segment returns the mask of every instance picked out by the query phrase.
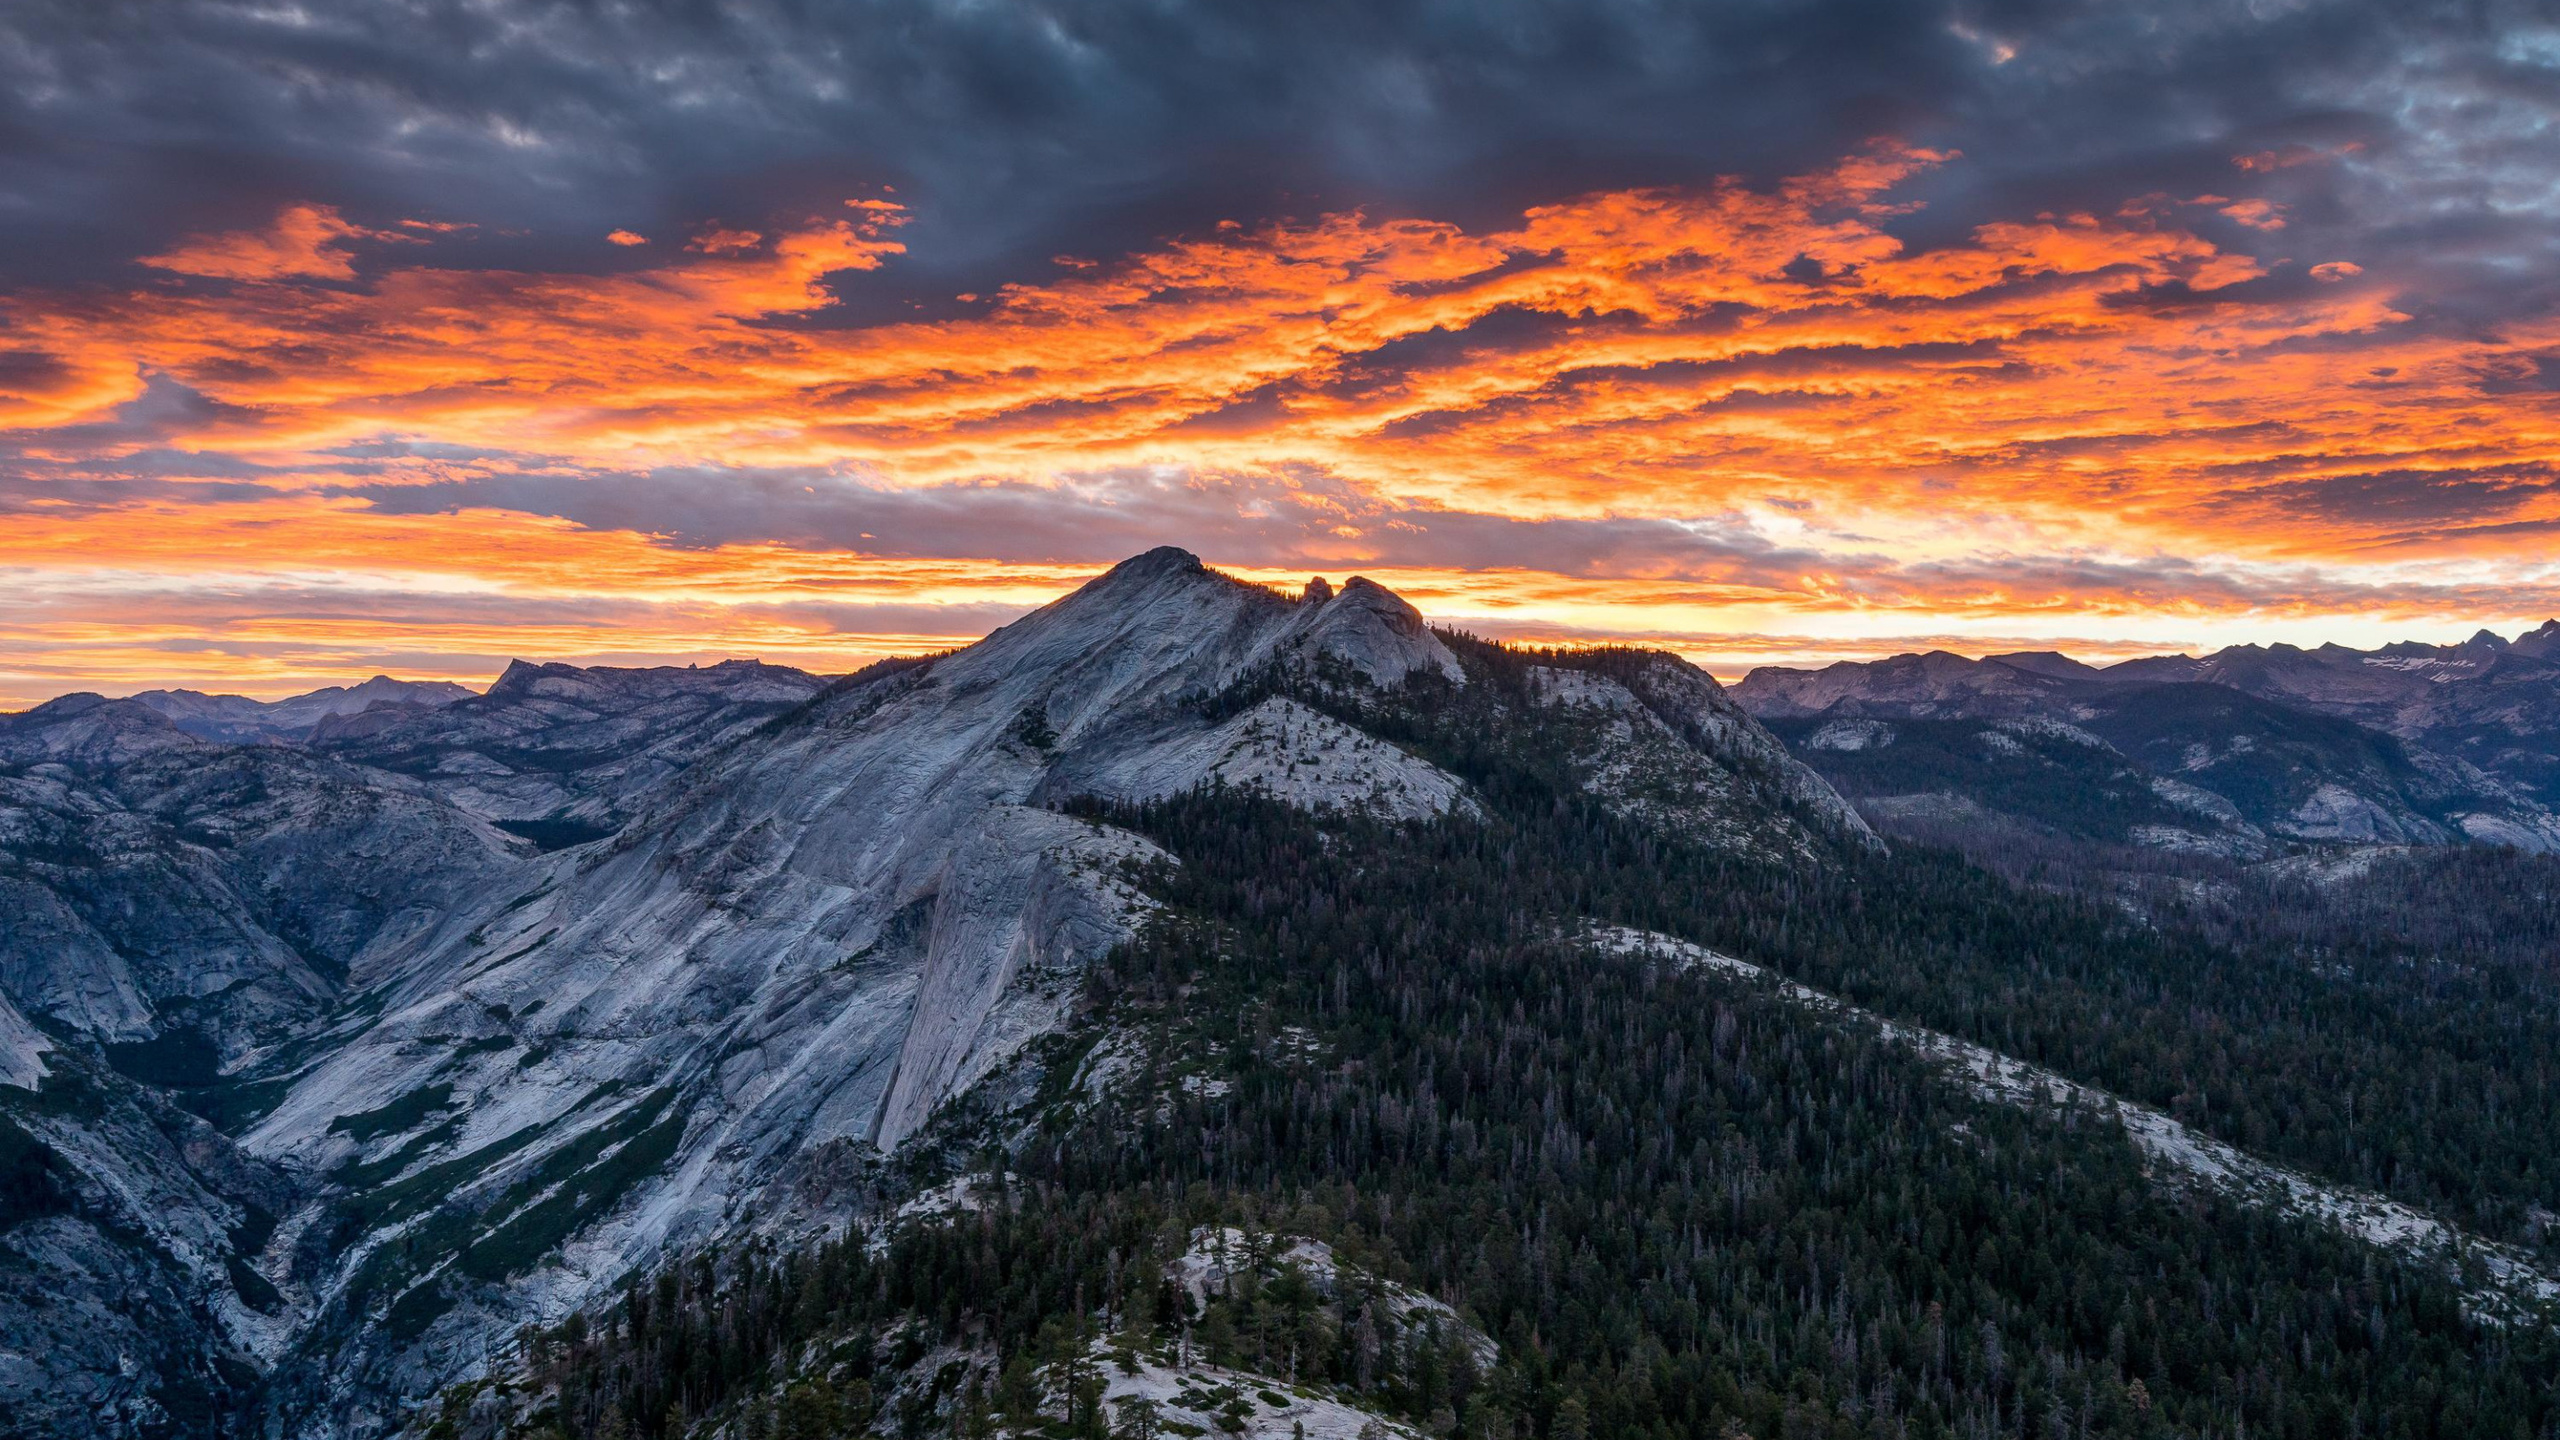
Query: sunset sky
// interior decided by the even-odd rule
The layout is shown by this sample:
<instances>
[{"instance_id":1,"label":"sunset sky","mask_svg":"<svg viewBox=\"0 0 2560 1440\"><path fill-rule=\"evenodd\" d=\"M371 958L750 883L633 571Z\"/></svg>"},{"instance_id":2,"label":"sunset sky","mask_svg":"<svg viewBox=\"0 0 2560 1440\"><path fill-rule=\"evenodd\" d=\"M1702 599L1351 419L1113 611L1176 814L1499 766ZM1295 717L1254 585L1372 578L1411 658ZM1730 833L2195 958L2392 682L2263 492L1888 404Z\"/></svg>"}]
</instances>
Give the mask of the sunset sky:
<instances>
[{"instance_id":1,"label":"sunset sky","mask_svg":"<svg viewBox=\"0 0 2560 1440\"><path fill-rule=\"evenodd\" d=\"M640 663L752 655L824 671L973 638L1129 554L1169 542L1258 580L1370 574L1444 621L1493 636L1666 644L1723 673L1920 648L2065 648L2093 659L2249 641L2447 640L2560 615L2560 37L2548 7L2489 3L1544 3L1197 4L1181 0L248 4L21 0L0 10L0 710L66 692L178 685L272 696L383 672L484 683L512 656Z\"/></svg>"}]
</instances>

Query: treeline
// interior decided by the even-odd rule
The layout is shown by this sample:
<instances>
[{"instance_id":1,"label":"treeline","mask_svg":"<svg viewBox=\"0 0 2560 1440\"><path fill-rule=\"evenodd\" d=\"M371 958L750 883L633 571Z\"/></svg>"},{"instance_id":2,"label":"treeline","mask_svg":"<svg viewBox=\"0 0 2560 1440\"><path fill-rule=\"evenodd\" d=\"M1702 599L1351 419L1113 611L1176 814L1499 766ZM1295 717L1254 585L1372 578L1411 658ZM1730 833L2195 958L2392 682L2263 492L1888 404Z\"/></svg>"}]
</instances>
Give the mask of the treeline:
<instances>
[{"instance_id":1,"label":"treeline","mask_svg":"<svg viewBox=\"0 0 2560 1440\"><path fill-rule=\"evenodd\" d=\"M1881 856L1848 846L1819 867L1692 847L1620 822L1584 792L1564 723L1527 711L1526 661L1624 665L1624 656L1526 655L1460 639L1476 683L1415 702L1334 690L1305 697L1413 748L1473 783L1502 819L1490 844L1538 846L1550 914L1592 916L1672 933L1743 956L1868 1007L1957 1034L2164 1110L2231 1143L2418 1206L2560 1259L2560 940L2560 861L2486 850L2381 863L2370 882L2347 887L2326 924L2286 922L2284 906L2236 907L2163 925L2134 915L2114 896L2024 885L1982 869L1951 849L1906 843ZM2421 959L2403 942L2437 942Z\"/></svg>"},{"instance_id":2,"label":"treeline","mask_svg":"<svg viewBox=\"0 0 2560 1440\"><path fill-rule=\"evenodd\" d=\"M791 1256L746 1251L663 1274L581 1326L532 1337L526 1352L550 1425L569 1435L793 1440L833 1433L1096 1436L1109 1427L1085 1364L1098 1334L1145 1346L1180 1333L1333 1387L1428 1431L1475 1440L1665 1437L2546 1437L2560 1434L2551 1329L2475 1325L2452 1281L2365 1245L2151 1176L2113 1123L1985 1106L1903 1051L1741 982L1595 954L1562 929L1585 916L1673 932L2171 1109L2242 1144L2505 1226L2550 1193L2552 1038L2535 1015L2496 1016L2494 998L2264 962L2070 897L2023 892L1945 852L1843 853L1819 870L1692 848L1620 823L1580 787L1561 736L1493 708L1519 678L1470 651L1477 685L1360 715L1346 690L1304 694L1422 751L1475 784L1488 816L1414 828L1311 817L1249 796L1210 793L1100 817L1147 833L1180 862L1146 878L1170 917L1088 974L1086 1042L1115 1035L1138 1067L1099 1100L1057 1085L1027 1141L1016 1117L945 1117L951 1168L1012 1175L980 1208ZM1433 1348L1365 1358L1356 1315L1256 1289L1196 1317L1167 1293L1162 1268L1194 1226L1219 1222L1325 1240L1358 1266L1449 1300L1501 1345L1490 1368Z\"/></svg>"},{"instance_id":3,"label":"treeline","mask_svg":"<svg viewBox=\"0 0 2560 1440\"><path fill-rule=\"evenodd\" d=\"M908 1226L875 1262L842 1245L819 1259L702 1267L586 1335L541 1349L571 1433L657 1436L714 1415L751 1436L869 1378L873 1357L950 1342L1004 1357L1013 1374L1070 1352L1074 1324L1162 1327L1161 1263L1190 1225L1232 1219L1329 1240L1361 1264L1459 1304L1503 1346L1490 1373L1361 1383L1354 1355L1313 1347L1314 1374L1422 1426L1461 1436L1774 1436L2238 1435L2534 1436L2550 1429L2548 1335L2475 1330L2450 1285L2343 1239L2210 1198L2164 1193L2110 1123L2058 1124L1973 1103L1902 1053L1746 986L1602 957L1561 941L1544 917L1554 876L1521 848L1378 830L1328 838L1290 811L1225 795L1124 816L1182 859L1155 883L1194 923L1162 927L1093 975L1093 1001L1151 1057L1117 1103L1060 1112L1011 1162L1018 1179L982 1213ZM1061 1391L1030 1407L950 1388L934 1403L871 1418L900 1434L979 1422L1015 1434L1089 1434L1104 1418Z\"/></svg>"}]
</instances>

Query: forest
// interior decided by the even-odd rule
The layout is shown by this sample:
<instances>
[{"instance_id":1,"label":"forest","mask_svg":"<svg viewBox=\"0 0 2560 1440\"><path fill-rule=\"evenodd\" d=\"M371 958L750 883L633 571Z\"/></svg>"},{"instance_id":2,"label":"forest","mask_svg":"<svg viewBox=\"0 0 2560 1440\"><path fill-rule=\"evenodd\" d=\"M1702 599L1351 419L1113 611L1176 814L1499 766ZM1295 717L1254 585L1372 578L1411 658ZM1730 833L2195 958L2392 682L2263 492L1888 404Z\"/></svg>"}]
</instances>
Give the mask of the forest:
<instances>
[{"instance_id":1,"label":"forest","mask_svg":"<svg viewBox=\"0 0 2560 1440\"><path fill-rule=\"evenodd\" d=\"M1160 920L1084 977L1083 1023L1044 1052L1047 1087L1023 1112L959 1109L877 1181L879 1206L951 1177L980 1177L974 1206L861 1224L818 1247L749 1245L634 1279L619 1303L523 1337L514 1382L539 1398L523 1428L547 1436L791 1440L853 1432L1080 1437L1143 1433L1152 1421L1098 1404L1097 1355L1195 1353L1340 1394L1430 1434L1466 1437L2232 1436L2541 1437L2560 1434L2551 1323L2496 1325L2466 1312L2456 1278L2335 1233L2153 1175L2111 1122L1991 1107L1860 1025L1811 1015L1762 984L1600 951L1579 939L1586 921L1628 924L1708 944L1882 1012L1946 1030L2172 1112L2207 1134L2552 1254L2560 1021L2530 960L2444 948L2319 946L2302 934L2156 925L2095 897L2018 883L1940 847L1843 845L1814 865L1684 842L1596 800L1520 696L1528 664L1628 664L1610 651L1560 657L1466 644L1470 686L1382 698L1312 680L1266 680L1427 756L1474 786L1482 813L1402 826L1217 789L1088 816L1138 830L1175 858L1137 878L1166 905ZM1163 1265L1203 1225L1323 1241L1365 1273L1444 1299L1499 1348L1486 1364L1453 1335L1382 1325L1375 1294L1268 1268L1197 1308L1165 1284ZM1106 1044L1135 1059L1111 1086L1073 1082Z\"/></svg>"}]
</instances>

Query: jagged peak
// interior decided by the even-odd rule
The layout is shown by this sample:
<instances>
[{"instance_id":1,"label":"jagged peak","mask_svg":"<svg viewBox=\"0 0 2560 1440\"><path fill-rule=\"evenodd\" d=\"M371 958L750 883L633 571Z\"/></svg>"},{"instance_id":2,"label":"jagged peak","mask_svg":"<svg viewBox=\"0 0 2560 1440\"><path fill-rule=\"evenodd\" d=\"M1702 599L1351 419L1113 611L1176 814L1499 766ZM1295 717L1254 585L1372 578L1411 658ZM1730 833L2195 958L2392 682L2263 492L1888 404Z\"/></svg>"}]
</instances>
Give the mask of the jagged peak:
<instances>
[{"instance_id":1,"label":"jagged peak","mask_svg":"<svg viewBox=\"0 0 2560 1440\"><path fill-rule=\"evenodd\" d=\"M1334 598L1335 592L1330 583L1321 575L1311 577L1304 588L1301 599L1306 603L1316 605L1324 604Z\"/></svg>"},{"instance_id":2,"label":"jagged peak","mask_svg":"<svg viewBox=\"0 0 2560 1440\"><path fill-rule=\"evenodd\" d=\"M1016 625L1045 617L1080 616L1100 612L1134 612L1160 603L1193 604L1199 595L1229 589L1271 594L1208 567L1193 553L1175 546L1162 546L1122 561Z\"/></svg>"},{"instance_id":3,"label":"jagged peak","mask_svg":"<svg viewBox=\"0 0 2560 1440\"><path fill-rule=\"evenodd\" d=\"M512 658L500 675L491 684L485 693L492 698L519 692L545 673L561 667L546 663L531 662L520 658Z\"/></svg>"},{"instance_id":4,"label":"jagged peak","mask_svg":"<svg viewBox=\"0 0 2560 1440\"><path fill-rule=\"evenodd\" d=\"M1011 683L1062 684L1066 708L1050 710L1062 733L1072 733L1076 720L1132 696L1217 688L1267 662L1323 657L1345 663L1378 684L1394 684L1421 669L1463 684L1463 671L1410 604L1370 579L1355 577L1338 589L1311 583L1299 597L1223 574L1178 547L1161 547L1123 562L1069 594L961 652L960 673Z\"/></svg>"}]
</instances>

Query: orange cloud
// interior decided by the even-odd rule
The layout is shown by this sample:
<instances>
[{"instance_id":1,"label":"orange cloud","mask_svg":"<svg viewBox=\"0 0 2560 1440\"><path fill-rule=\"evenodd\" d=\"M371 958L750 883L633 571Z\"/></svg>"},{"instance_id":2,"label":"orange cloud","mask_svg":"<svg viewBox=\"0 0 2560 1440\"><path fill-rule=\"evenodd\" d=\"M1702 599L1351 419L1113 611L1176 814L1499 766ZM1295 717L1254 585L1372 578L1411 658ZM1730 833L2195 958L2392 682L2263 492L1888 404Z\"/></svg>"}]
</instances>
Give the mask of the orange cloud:
<instances>
[{"instance_id":1,"label":"orange cloud","mask_svg":"<svg viewBox=\"0 0 2560 1440\"><path fill-rule=\"evenodd\" d=\"M647 237L627 229L615 229L606 235L607 242L622 247L634 247L649 244Z\"/></svg>"},{"instance_id":2,"label":"orange cloud","mask_svg":"<svg viewBox=\"0 0 2560 1440\"><path fill-rule=\"evenodd\" d=\"M751 250L766 238L760 233L752 230L733 230L721 227L713 227L696 236L688 245L689 249L709 255L733 254Z\"/></svg>"},{"instance_id":3,"label":"orange cloud","mask_svg":"<svg viewBox=\"0 0 2560 1440\"><path fill-rule=\"evenodd\" d=\"M2283 206L2263 199L2248 199L2220 206L2218 212L2241 224L2257 230L2272 231L2283 229L2286 223Z\"/></svg>"},{"instance_id":4,"label":"orange cloud","mask_svg":"<svg viewBox=\"0 0 2560 1440\"><path fill-rule=\"evenodd\" d=\"M145 265L197 277L245 281L296 279L352 280L355 273L345 247L354 240L410 238L363 229L348 222L331 206L297 205L285 209L268 229L196 236L167 252L141 259ZM403 222L417 227L424 222Z\"/></svg>"},{"instance_id":5,"label":"orange cloud","mask_svg":"<svg viewBox=\"0 0 2560 1440\"><path fill-rule=\"evenodd\" d=\"M860 326L822 323L840 293L904 253L891 201L762 233L714 229L649 268L601 277L386 264L355 284L346 253L365 233L311 206L254 235L205 237L151 263L235 284L9 296L0 417L37 465L94 476L149 456L191 455L202 473L156 479L151 502L72 502L36 481L21 515L61 514L0 551L0 565L217 576L297 562L348 575L396 563L406 586L601 600L666 585L666 555L683 555L688 586L728 576L705 614L839 585L871 537L811 522L818 494L747 539L692 540L691 510L725 514L723 473L810 474L960 504L991 481L1064 493L1094 473L1321 474L1361 503L1301 490L1286 513L1331 564L1391 566L1468 612L1597 619L1593 597L1612 597L1650 633L1914 630L1911 614L2118 630L2381 610L2418 618L2540 591L2560 463L2560 332L2536 320L2494 336L2438 332L2391 308L2387 286L2301 283L2176 225L2165 202L2001 221L1924 249L1892 234L1897 186L1956 157L1886 144L1784 185L1614 191L1556 201L1497 228L1349 213L1213 230L983 294L962 317ZM1765 557L1738 569L1661 550L1540 572L1528 541L1451 541L1414 563L1416 533L1569 523L1679 526ZM698 477L699 501L607 478L675 469ZM477 496L513 475L512 497L388 506L389 490ZM2232 583L2166 568L2159 556L2214 556ZM2269 201L2218 202L2255 229L2282 224ZM158 385L200 400L172 417L139 402ZM716 631L672 627L647 643L700 649ZM1239 541L1227 560L1270 559L1277 543ZM2313 280L2359 276L2351 262L2324 262ZM220 504L169 497L218 482Z\"/></svg>"}]
</instances>

